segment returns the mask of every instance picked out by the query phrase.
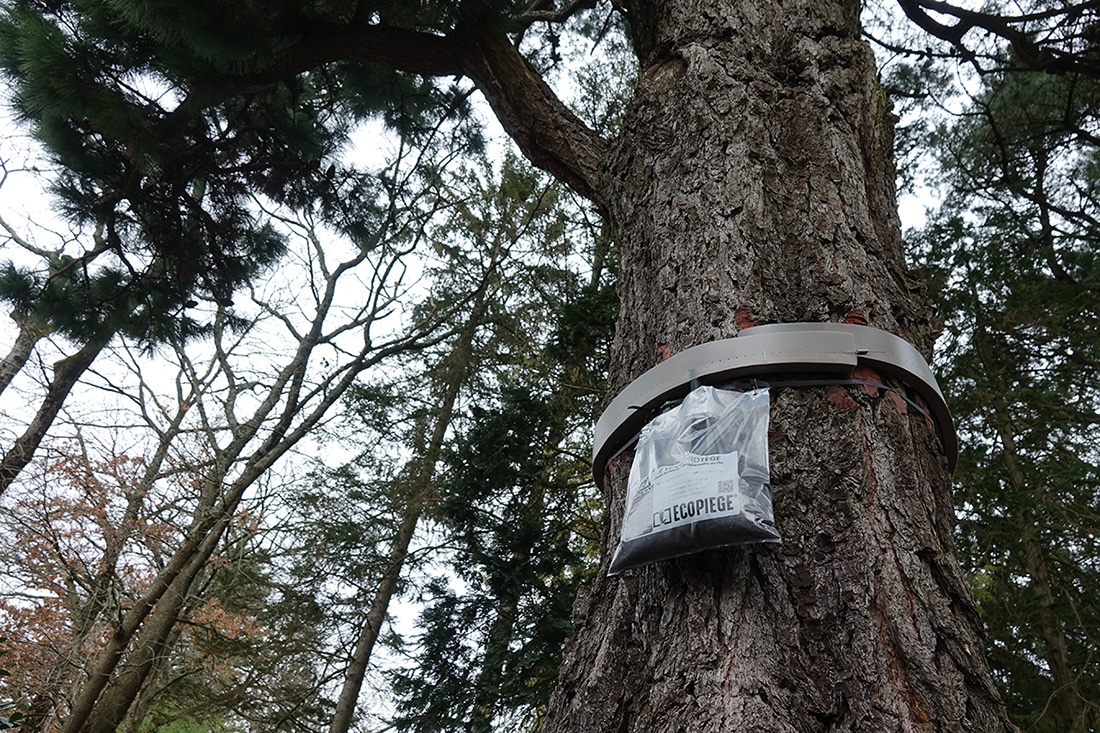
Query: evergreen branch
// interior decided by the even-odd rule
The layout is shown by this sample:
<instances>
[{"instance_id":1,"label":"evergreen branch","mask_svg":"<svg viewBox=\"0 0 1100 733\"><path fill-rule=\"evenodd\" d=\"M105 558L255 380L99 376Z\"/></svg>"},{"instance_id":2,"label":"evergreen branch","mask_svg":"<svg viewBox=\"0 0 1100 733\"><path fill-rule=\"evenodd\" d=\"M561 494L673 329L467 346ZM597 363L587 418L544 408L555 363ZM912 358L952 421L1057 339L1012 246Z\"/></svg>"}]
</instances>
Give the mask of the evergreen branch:
<instances>
[{"instance_id":1,"label":"evergreen branch","mask_svg":"<svg viewBox=\"0 0 1100 733\"><path fill-rule=\"evenodd\" d=\"M929 34L954 46L965 60L975 62L977 55L963 43L963 37L972 29L981 29L1008 42L1016 54L1030 69L1059 74L1073 71L1092 77L1100 77L1100 65L1083 58L1079 55L1063 51L1048 45L1042 46L1017 27L1026 23L1061 17L1067 19L1080 16L1085 10L1096 7L1094 1L1069 8L1015 16L1005 16L962 8L940 0L898 0L899 6L909 19ZM941 23L928 14L928 10L954 18L956 22L952 25Z\"/></svg>"},{"instance_id":2,"label":"evergreen branch","mask_svg":"<svg viewBox=\"0 0 1100 733\"><path fill-rule=\"evenodd\" d=\"M504 128L534 164L550 173L599 206L604 204L600 178L607 145L606 141L585 125L554 93L541 77L533 71L519 52L503 33L482 26L464 28L467 50L463 55L463 71L484 95Z\"/></svg>"},{"instance_id":3,"label":"evergreen branch","mask_svg":"<svg viewBox=\"0 0 1100 733\"><path fill-rule=\"evenodd\" d=\"M355 61L383 65L396 70L426 76L456 76L462 73L460 49L452 34L446 36L392 27L380 24L360 23L341 24L318 21L304 22L301 40L279 56L275 62L257 74L240 77L237 82L243 87L236 91L259 87L338 61Z\"/></svg>"},{"instance_id":4,"label":"evergreen branch","mask_svg":"<svg viewBox=\"0 0 1100 733\"><path fill-rule=\"evenodd\" d=\"M521 14L514 17L514 21L527 25L536 22L560 23L566 21L581 10L595 8L597 0L571 0L559 9L545 9L546 3L541 0L536 0Z\"/></svg>"},{"instance_id":5,"label":"evergreen branch","mask_svg":"<svg viewBox=\"0 0 1100 733\"><path fill-rule=\"evenodd\" d=\"M589 128L560 100L538 74L534 72L506 35L474 19L445 36L367 23L337 24L313 21L306 25L302 40L282 54L279 59L259 73L238 78L228 91L242 93L333 62L346 61L380 64L399 71L429 76L468 76L481 91L506 130L532 162L551 173L597 205L603 205L599 177L607 143Z\"/></svg>"}]
</instances>

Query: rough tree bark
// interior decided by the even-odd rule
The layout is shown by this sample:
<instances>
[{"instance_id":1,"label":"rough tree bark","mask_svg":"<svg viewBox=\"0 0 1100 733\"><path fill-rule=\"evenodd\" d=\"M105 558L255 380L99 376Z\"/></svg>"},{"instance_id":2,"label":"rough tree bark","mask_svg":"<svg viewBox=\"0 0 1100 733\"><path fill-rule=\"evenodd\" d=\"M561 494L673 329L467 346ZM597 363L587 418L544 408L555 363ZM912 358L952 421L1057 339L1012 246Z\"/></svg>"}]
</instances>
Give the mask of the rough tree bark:
<instances>
[{"instance_id":1,"label":"rough tree bark","mask_svg":"<svg viewBox=\"0 0 1100 733\"><path fill-rule=\"evenodd\" d=\"M375 42L387 30L374 26L345 29L337 46L313 30L259 81L339 58L371 60L418 74L465 74L477 85L523 153L603 209L620 242L620 311L610 379L611 394L670 354L762 323L848 320L895 332L929 354L935 335L928 299L903 262L893 180L892 125L868 46L860 39L859 0L621 0L641 66L636 92L616 140L603 141L566 109L493 24L462 23L446 36L396 31L409 54ZM779 390L773 397L770 455L781 545L710 552L599 580L575 605L576 627L547 716L546 731L775 731L1014 730L989 676L979 618L955 555L950 477L933 426L875 389ZM612 463L607 489L606 551L618 538L630 455Z\"/></svg>"},{"instance_id":2,"label":"rough tree bark","mask_svg":"<svg viewBox=\"0 0 1100 733\"><path fill-rule=\"evenodd\" d=\"M877 391L834 388L774 392L770 438L773 488L782 544L704 553L600 580L576 605L576 629L548 715L546 731L775 731L1013 730L988 674L980 621L953 551L953 501L943 452L931 425ZM620 137L614 144L602 190L621 248L620 311L611 376L612 392L674 352L766 322L839 321L866 323L904 336L927 354L935 337L928 300L903 263L894 194L891 120L868 47L861 41L856 0L637 0L625 3L641 65L640 79ZM622 456L608 472L606 549L613 546L621 524L629 455Z\"/></svg>"}]
</instances>

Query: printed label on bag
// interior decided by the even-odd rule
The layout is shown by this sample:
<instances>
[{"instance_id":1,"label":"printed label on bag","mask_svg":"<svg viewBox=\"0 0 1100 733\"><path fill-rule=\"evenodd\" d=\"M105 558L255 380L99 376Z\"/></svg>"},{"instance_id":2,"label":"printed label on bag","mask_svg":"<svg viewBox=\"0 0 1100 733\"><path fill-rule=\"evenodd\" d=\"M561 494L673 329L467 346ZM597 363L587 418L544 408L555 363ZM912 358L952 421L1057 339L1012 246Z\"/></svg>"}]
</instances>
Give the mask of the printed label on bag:
<instances>
[{"instance_id":1,"label":"printed label on bag","mask_svg":"<svg viewBox=\"0 0 1100 733\"><path fill-rule=\"evenodd\" d=\"M660 467L635 487L628 487L628 496L634 497L624 519L623 540L630 540L652 532L659 532L699 521L741 514L741 502L738 474L738 452L725 454L707 455L689 455L685 461ZM630 484L636 478L632 471Z\"/></svg>"}]
</instances>

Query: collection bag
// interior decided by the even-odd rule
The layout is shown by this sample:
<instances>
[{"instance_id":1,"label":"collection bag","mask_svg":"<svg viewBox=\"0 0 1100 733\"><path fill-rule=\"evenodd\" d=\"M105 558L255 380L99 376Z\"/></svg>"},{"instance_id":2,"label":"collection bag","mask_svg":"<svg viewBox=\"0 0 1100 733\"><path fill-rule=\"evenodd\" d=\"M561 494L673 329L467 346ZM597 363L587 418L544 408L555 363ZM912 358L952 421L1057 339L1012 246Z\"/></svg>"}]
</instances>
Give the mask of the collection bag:
<instances>
[{"instance_id":1,"label":"collection bag","mask_svg":"<svg viewBox=\"0 0 1100 733\"><path fill-rule=\"evenodd\" d=\"M621 538L610 565L609 576L629 568L708 549L757 542L778 542L780 538L774 523L768 456L769 393L767 389L738 392L703 386L692 390L678 406L656 417L641 430L629 478Z\"/></svg>"}]
</instances>

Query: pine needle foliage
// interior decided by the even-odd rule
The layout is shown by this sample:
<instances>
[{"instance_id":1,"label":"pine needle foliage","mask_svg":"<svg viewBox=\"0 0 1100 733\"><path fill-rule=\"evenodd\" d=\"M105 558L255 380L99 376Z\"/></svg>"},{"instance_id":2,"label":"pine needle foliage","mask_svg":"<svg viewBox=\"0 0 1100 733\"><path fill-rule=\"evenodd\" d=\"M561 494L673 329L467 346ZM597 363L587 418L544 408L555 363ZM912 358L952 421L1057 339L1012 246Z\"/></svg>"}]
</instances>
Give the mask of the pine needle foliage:
<instances>
[{"instance_id":1,"label":"pine needle foliage","mask_svg":"<svg viewBox=\"0 0 1100 733\"><path fill-rule=\"evenodd\" d=\"M122 331L149 344L201 334L205 327L193 307L205 299L223 307L232 304L234 293L276 262L286 249L282 235L257 210L256 198L301 210L314 206L329 225L369 246L386 209L376 207L379 179L342 161L350 129L366 117L378 117L410 139L436 133L442 108L456 117L466 114L468 93L449 82L440 83L378 67L337 64L274 81L248 81L296 37L295 24L344 12L325 3L177 3L154 0L55 2L16 0L0 10L0 70L11 83L13 108L41 141L57 172L51 183L57 210L88 237L78 250L36 269L7 265L0 284L0 297L78 341ZM401 3L378 11L395 12L409 5Z\"/></svg>"},{"instance_id":2,"label":"pine needle foliage","mask_svg":"<svg viewBox=\"0 0 1100 733\"><path fill-rule=\"evenodd\" d=\"M1031 731L1087 731L1100 724L1100 564L1096 528L1100 522L1100 389L1100 241L1094 224L1099 213L1096 131L1100 122L1100 84L1085 77L1006 72L989 78L965 115L940 129L934 142L947 176L944 202L915 242L932 276L933 292L946 319L940 354L951 405L965 442L957 478L960 559L970 575L989 635L989 654L1010 709Z\"/></svg>"},{"instance_id":3,"label":"pine needle foliage","mask_svg":"<svg viewBox=\"0 0 1100 733\"><path fill-rule=\"evenodd\" d=\"M479 413L476 421L450 454L441 500L434 515L456 548L448 566L456 581L437 576L424 594L432 597L421 616L416 669L393 674L394 689L400 699L398 725L411 731L490 730L492 725L537 720L553 688L562 648L571 630L571 606L577 590L590 573L594 557L584 554L588 544L577 533L580 467L557 451L565 427L560 405L520 383L506 388L497 407Z\"/></svg>"}]
</instances>

